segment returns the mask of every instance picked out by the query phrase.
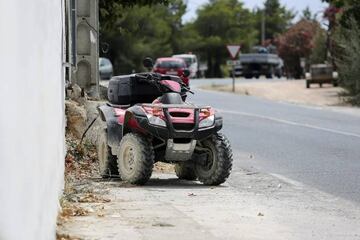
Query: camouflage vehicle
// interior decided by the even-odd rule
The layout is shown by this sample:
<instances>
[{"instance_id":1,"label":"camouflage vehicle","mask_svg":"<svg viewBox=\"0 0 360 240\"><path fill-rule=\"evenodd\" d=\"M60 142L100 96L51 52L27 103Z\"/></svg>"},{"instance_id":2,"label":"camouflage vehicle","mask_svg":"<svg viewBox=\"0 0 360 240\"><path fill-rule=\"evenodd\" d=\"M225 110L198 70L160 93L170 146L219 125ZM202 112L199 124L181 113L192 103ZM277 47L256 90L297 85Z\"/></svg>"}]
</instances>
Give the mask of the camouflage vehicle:
<instances>
[{"instance_id":1,"label":"camouflage vehicle","mask_svg":"<svg viewBox=\"0 0 360 240\"><path fill-rule=\"evenodd\" d=\"M311 65L310 69L310 73L306 73L306 88L310 88L312 83L313 84L319 84L320 88L324 84L331 84L335 87L339 86L338 85L338 73L333 71L333 67L331 65L325 64L317 64L315 65Z\"/></svg>"}]
</instances>

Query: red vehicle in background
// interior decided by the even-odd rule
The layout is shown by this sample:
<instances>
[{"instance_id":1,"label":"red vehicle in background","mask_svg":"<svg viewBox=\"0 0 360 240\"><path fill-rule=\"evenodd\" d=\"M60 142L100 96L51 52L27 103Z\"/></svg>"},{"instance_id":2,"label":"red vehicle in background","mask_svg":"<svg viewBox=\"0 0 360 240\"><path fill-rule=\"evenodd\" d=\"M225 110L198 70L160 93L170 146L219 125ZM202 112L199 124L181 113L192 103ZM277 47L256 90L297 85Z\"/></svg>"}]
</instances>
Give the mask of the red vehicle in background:
<instances>
[{"instance_id":1,"label":"red vehicle in background","mask_svg":"<svg viewBox=\"0 0 360 240\"><path fill-rule=\"evenodd\" d=\"M155 63L153 70L153 72L163 74L170 75L174 75L180 77L184 83L188 86L189 86L189 77L185 77L184 71L187 69L186 64L184 60L180 58L158 58Z\"/></svg>"}]
</instances>

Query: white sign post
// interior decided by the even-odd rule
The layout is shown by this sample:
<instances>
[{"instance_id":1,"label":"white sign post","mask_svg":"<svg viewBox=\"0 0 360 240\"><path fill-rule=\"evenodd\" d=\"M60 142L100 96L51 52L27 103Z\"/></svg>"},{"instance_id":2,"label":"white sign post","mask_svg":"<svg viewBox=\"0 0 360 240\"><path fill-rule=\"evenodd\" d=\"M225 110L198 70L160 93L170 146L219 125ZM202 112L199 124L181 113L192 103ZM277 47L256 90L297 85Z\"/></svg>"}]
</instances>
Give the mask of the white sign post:
<instances>
[{"instance_id":1,"label":"white sign post","mask_svg":"<svg viewBox=\"0 0 360 240\"><path fill-rule=\"evenodd\" d=\"M239 45L226 45L227 49L233 61L228 61L227 63L228 65L232 65L232 80L233 78L232 85L232 91L235 92L235 65L237 65L238 61L235 61L238 54L241 48L241 46Z\"/></svg>"}]
</instances>

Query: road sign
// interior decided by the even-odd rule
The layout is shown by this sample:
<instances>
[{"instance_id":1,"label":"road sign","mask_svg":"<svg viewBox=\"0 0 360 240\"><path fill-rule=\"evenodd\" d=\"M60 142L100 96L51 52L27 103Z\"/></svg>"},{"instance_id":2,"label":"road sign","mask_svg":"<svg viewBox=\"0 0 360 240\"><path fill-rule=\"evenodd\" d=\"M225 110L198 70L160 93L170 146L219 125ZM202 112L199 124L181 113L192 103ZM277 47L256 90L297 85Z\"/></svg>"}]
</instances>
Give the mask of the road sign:
<instances>
[{"instance_id":1,"label":"road sign","mask_svg":"<svg viewBox=\"0 0 360 240\"><path fill-rule=\"evenodd\" d=\"M234 59L235 59L240 50L241 46L240 48L240 45L227 45L227 49L229 52L233 60Z\"/></svg>"},{"instance_id":2,"label":"road sign","mask_svg":"<svg viewBox=\"0 0 360 240\"><path fill-rule=\"evenodd\" d=\"M228 60L227 63L228 66L234 66L241 65L241 61L237 60Z\"/></svg>"}]
</instances>

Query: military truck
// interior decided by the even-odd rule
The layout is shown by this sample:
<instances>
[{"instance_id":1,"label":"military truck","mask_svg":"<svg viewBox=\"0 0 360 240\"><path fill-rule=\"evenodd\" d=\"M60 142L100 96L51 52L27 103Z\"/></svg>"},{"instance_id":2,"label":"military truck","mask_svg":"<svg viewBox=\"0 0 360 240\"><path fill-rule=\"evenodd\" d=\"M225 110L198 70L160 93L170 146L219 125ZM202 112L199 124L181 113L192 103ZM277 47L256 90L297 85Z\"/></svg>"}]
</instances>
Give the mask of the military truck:
<instances>
[{"instance_id":1,"label":"military truck","mask_svg":"<svg viewBox=\"0 0 360 240\"><path fill-rule=\"evenodd\" d=\"M338 85L338 73L334 71L332 66L328 64L314 64L316 65L311 65L309 73L306 73L306 88L310 88L312 83L313 84L319 84L320 88L322 85L326 83L331 84L335 87L339 86Z\"/></svg>"},{"instance_id":2,"label":"military truck","mask_svg":"<svg viewBox=\"0 0 360 240\"><path fill-rule=\"evenodd\" d=\"M239 59L241 64L242 70L242 76L249 79L254 77L258 79L261 75L265 75L266 78L272 78L276 77L281 78L283 75L283 61L277 54L269 53L268 49L262 47L258 48L254 48L256 52L255 53L241 54Z\"/></svg>"}]
</instances>

